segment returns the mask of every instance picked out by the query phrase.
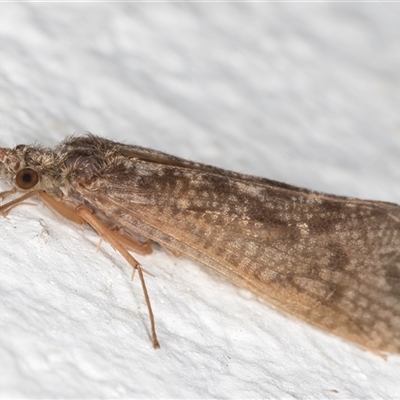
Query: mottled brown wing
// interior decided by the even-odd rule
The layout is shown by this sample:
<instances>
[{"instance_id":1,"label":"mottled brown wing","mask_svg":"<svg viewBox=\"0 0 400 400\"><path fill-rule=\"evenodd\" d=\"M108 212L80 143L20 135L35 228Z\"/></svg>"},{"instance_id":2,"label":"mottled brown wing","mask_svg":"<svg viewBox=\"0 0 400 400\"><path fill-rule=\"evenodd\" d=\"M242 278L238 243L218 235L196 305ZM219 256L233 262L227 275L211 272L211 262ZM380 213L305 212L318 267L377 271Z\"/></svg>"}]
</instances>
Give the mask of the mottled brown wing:
<instances>
[{"instance_id":1,"label":"mottled brown wing","mask_svg":"<svg viewBox=\"0 0 400 400\"><path fill-rule=\"evenodd\" d=\"M312 324L374 351L400 352L400 208L394 204L348 199L311 192L260 178L255 178L216 169L191 168L191 162L171 165L150 160L133 159L120 165L116 163L106 166L98 176L79 180L78 176L72 195L80 202L84 200L116 224L143 235L170 249L181 253L214 269L239 286L249 289L278 308Z\"/></svg>"}]
</instances>

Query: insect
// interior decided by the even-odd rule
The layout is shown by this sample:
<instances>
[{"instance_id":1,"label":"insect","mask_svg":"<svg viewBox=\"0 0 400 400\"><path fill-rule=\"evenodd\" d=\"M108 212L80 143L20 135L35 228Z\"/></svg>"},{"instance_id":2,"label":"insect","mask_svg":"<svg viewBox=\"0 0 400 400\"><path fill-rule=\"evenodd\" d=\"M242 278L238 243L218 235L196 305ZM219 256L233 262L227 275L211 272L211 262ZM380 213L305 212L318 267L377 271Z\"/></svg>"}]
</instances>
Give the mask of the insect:
<instances>
[{"instance_id":1,"label":"insect","mask_svg":"<svg viewBox=\"0 0 400 400\"><path fill-rule=\"evenodd\" d=\"M11 190L1 193L2 198L17 194L21 195L0 207L3 216L29 198L36 196L58 213L76 223L90 225L121 254L139 275L149 313L153 347L159 347L153 314L142 268L130 253L149 254L154 241L176 254L182 254L215 270L237 285L253 292L277 308L321 329L353 342L373 352L400 353L400 205L342 197L315 192L270 180L228 171L175 157L150 149L122 144L91 135L70 137L53 149L34 145L19 145L11 149L0 148L0 175L13 186Z\"/></svg>"}]
</instances>

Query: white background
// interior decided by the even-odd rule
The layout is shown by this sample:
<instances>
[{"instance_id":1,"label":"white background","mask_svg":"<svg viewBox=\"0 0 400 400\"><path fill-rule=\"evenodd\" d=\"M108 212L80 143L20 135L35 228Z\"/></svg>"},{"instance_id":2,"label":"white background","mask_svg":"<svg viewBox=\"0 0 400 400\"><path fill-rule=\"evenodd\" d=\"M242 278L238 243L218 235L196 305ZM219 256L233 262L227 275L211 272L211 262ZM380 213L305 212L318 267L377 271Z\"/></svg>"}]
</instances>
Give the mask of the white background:
<instances>
[{"instance_id":1,"label":"white background","mask_svg":"<svg viewBox=\"0 0 400 400\"><path fill-rule=\"evenodd\" d=\"M89 131L110 138L157 149L190 159L331 193L400 202L400 43L399 4L156 3L2 3L0 7L0 146L36 141L52 146L71 133ZM400 356L383 359L346 342L284 316L253 295L235 287L202 266L183 258L177 260L158 248L151 256L138 258L156 277L146 278L156 317L161 350L153 350L149 339L147 314L138 280L129 282L130 270L125 261L106 244L96 253L98 239L92 230L72 225L39 204L18 207L0 222L0 397L134 398L389 398L400 397Z\"/></svg>"}]
</instances>

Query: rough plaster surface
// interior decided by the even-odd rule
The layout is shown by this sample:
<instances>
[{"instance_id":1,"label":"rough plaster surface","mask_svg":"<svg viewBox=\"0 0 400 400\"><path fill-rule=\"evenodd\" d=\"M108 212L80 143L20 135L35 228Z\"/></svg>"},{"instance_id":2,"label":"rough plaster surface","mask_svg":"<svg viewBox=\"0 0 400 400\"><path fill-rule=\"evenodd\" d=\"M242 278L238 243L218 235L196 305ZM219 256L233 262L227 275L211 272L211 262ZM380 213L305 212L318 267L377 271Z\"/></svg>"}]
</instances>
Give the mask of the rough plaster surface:
<instances>
[{"instance_id":1,"label":"rough plaster surface","mask_svg":"<svg viewBox=\"0 0 400 400\"><path fill-rule=\"evenodd\" d=\"M399 4L211 3L107 3L4 3L0 5L0 146L36 141L52 145L71 133L89 131L115 139L150 147L219 166L332 193L400 202L400 45ZM146 310L138 281L130 282L129 266L105 243L96 253L97 237L91 230L66 223L42 205L18 207L1 221L0 250L0 398L311 398L400 398L400 356L392 356L385 360L359 348L280 314L256 297L232 285L205 268L183 258L173 258L159 248L149 257L137 257L156 277L147 279L162 347L157 352L151 348Z\"/></svg>"}]
</instances>

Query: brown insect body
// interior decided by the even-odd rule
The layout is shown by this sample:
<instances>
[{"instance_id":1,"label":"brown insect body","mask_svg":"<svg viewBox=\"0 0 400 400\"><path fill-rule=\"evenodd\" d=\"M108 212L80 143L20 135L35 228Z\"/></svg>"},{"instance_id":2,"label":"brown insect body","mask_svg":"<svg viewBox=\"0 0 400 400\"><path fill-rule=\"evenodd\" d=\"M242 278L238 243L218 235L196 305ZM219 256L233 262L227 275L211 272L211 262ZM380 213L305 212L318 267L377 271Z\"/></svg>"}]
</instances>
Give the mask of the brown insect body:
<instances>
[{"instance_id":1,"label":"brown insect body","mask_svg":"<svg viewBox=\"0 0 400 400\"><path fill-rule=\"evenodd\" d=\"M68 139L53 150L47 148L20 145L13 149L0 149L0 173L19 191L38 191L58 200L72 210L79 206L92 211L93 218L79 211L79 217L99 230L93 223L96 219L108 228L117 227L124 229L119 238L107 231L109 241L128 236L136 244L137 235L150 239L177 253L181 253L210 267L227 277L230 281L255 293L279 309L322 329L354 342L372 351L400 352L400 207L395 204L339 197L310 191L266 179L240 174L185 160L149 149L121 144L90 135ZM33 170L41 178L34 186L26 188L22 181L26 170ZM3 212L19 204L1 206Z\"/></svg>"}]
</instances>

